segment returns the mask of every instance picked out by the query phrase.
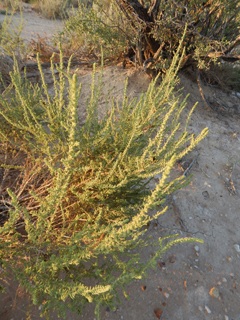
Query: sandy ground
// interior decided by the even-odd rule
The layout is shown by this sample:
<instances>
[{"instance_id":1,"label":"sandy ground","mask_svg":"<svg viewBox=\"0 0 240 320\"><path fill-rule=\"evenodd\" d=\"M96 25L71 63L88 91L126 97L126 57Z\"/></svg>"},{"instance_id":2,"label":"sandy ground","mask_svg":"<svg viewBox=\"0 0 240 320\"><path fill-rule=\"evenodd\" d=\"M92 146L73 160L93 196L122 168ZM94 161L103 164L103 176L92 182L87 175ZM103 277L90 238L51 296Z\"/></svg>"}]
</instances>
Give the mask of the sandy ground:
<instances>
[{"instance_id":1,"label":"sandy ground","mask_svg":"<svg viewBox=\"0 0 240 320\"><path fill-rule=\"evenodd\" d=\"M101 319L116 320L120 319L129 320L176 320L180 319L189 320L217 319L226 320L240 320L240 249L235 245L240 245L240 132L240 94L233 93L227 94L213 87L203 86L204 92L213 107L222 108L222 114L213 110L207 110L201 98L197 85L190 80L184 75L180 75L180 82L178 89L183 87L183 97L189 93L188 104L182 115L182 120L186 119L187 114L192 106L198 101L198 105L194 112L189 125L189 131L198 134L204 127L209 127L209 134L183 162L175 167L173 175L180 176L183 169L188 167L198 154L198 156L189 172L193 174L190 185L175 193L172 200L168 200L168 209L148 231L154 240L166 235L178 233L182 236L193 236L204 240L204 244L187 244L175 246L162 257L159 261L157 269L148 271L148 278L134 282L127 287L128 301L121 295L121 303L114 312L108 309L102 310ZM117 100L122 98L125 78L129 78L128 93L130 97L139 97L142 91L146 91L150 81L147 75L141 70L129 69L123 69L119 66L112 66L104 69L104 87L102 100L111 87L113 89L112 94ZM15 282L5 279L8 292L0 297L0 320L15 320L26 319L31 306L26 294ZM46 29L50 38L51 32L45 24L51 22L40 17L33 12L24 12L24 18L28 19L23 36L28 40L32 35L34 23L37 33ZM81 68L78 72L79 80L83 85L82 96L79 106L79 115L84 118L85 111L84 102L90 92L91 74L90 70L86 68ZM95 319L93 306L89 305L81 317L68 313L66 318L70 320L82 319L91 320ZM150 246L144 250L142 257L147 260L154 252L155 248ZM36 320L40 319L38 307L33 307L31 318ZM57 319L56 314L52 314L51 319Z\"/></svg>"},{"instance_id":2,"label":"sandy ground","mask_svg":"<svg viewBox=\"0 0 240 320\"><path fill-rule=\"evenodd\" d=\"M39 35L42 39L43 38L47 37L48 39L52 39L53 34L62 28L63 24L61 20L57 19L58 20L53 20L47 19L42 16L32 9L32 6L26 3L22 3L22 11L24 19L23 24L23 29L21 35L22 39L27 43L31 41L32 39L37 40ZM21 20L21 13L15 13L13 21L18 25ZM2 14L0 14L0 22L4 21L5 16ZM1 3L0 6L1 8Z\"/></svg>"}]
</instances>

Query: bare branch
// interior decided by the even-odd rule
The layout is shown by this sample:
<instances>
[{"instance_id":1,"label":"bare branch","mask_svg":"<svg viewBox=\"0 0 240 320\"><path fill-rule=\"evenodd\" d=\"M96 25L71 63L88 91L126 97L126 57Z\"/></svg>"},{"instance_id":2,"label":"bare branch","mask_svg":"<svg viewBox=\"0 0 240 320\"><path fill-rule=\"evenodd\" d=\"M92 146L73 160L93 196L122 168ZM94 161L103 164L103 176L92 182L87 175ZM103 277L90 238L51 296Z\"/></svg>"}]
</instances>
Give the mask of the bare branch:
<instances>
[{"instance_id":1,"label":"bare branch","mask_svg":"<svg viewBox=\"0 0 240 320\"><path fill-rule=\"evenodd\" d=\"M233 49L239 45L240 45L240 35L237 39L230 44L227 50L226 49L224 53L227 54L233 50Z\"/></svg>"},{"instance_id":2,"label":"bare branch","mask_svg":"<svg viewBox=\"0 0 240 320\"><path fill-rule=\"evenodd\" d=\"M149 16L154 17L156 17L159 10L159 5L160 7L161 0L153 0L151 5L148 11Z\"/></svg>"}]
</instances>

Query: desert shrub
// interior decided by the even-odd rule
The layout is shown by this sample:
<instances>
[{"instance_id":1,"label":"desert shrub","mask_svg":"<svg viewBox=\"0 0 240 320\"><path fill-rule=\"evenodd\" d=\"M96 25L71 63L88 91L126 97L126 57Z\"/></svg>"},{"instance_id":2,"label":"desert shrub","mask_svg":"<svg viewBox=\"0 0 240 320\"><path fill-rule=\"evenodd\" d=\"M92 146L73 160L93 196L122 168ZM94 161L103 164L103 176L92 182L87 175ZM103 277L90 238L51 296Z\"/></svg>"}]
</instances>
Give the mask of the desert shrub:
<instances>
[{"instance_id":1,"label":"desert shrub","mask_svg":"<svg viewBox=\"0 0 240 320\"><path fill-rule=\"evenodd\" d=\"M63 34L72 37L73 41L78 41L84 43L100 53L100 45L106 46L112 55L125 51L125 56L146 70L155 70L164 74L170 65L183 35L185 33L184 45L186 49L185 54L180 67L195 75L201 70L211 70L208 75L208 82L216 81L216 77L211 77L218 65L224 61L230 63L240 60L240 56L232 52L240 43L240 4L238 0L224 0L194 1L184 0L178 1L140 0L114 0L102 2L95 0L91 9L81 6L75 15L70 17L66 23Z\"/></svg>"},{"instance_id":2,"label":"desert shrub","mask_svg":"<svg viewBox=\"0 0 240 320\"><path fill-rule=\"evenodd\" d=\"M101 49L103 46L105 57L112 57L118 55L123 52L128 43L134 35L122 13L118 11L114 2L110 0L108 1L93 1L92 5L90 1L84 1L80 3L78 9L65 21L63 30L59 35L58 39L61 39L70 43L70 45L77 43L83 46L86 51L94 52L97 56L101 57Z\"/></svg>"},{"instance_id":3,"label":"desert shrub","mask_svg":"<svg viewBox=\"0 0 240 320\"><path fill-rule=\"evenodd\" d=\"M173 0L167 1L158 1L154 0L148 1L141 1L141 5L137 0L133 1L115 0L120 9L124 13L132 27L137 42L144 55L143 60L155 56L155 60L162 64L157 66L160 70L168 67L183 35L186 26L186 34L184 42L186 49L183 65L191 64L198 64L199 69L205 67L212 61L225 58L228 52L236 46L238 42L240 22L239 20L240 8L239 0L211 0L206 2L182 0L177 2Z\"/></svg>"},{"instance_id":4,"label":"desert shrub","mask_svg":"<svg viewBox=\"0 0 240 320\"><path fill-rule=\"evenodd\" d=\"M54 97L49 94L40 65L42 86L34 85L21 78L16 65L11 77L13 86L8 88L0 98L0 132L2 147L8 155L2 166L5 171L1 183L2 205L0 235L0 259L2 267L13 272L20 283L30 294L34 304L41 305L43 314L53 307L64 317L67 308L80 314L87 303L95 303L95 311L99 318L101 306L107 305L113 308L118 298L118 288L122 288L131 281L143 277L149 267L155 267L157 259L172 245L197 240L192 238L160 238L159 241L148 243L156 246L156 252L148 261L142 262L141 255L135 253L135 248L140 250L147 245L142 236L145 231L144 227L154 218L165 212L167 208L163 205L167 196L188 183L185 176L171 180L170 173L176 161L192 150L206 135L208 130L204 129L200 135L196 137L187 132L187 125L191 111L185 125L178 120L186 104L186 100L181 103L173 93L176 78L178 54L165 78L158 88L153 81L139 100L129 100L126 95L126 83L122 105L116 104L111 99L111 106L106 102L106 113L103 119L98 119L98 100L101 95L101 75L96 81L96 69L93 70L92 91L87 103L87 116L84 124L81 128L77 115L77 110L81 89L78 84L76 73L72 76L69 70L63 72L63 64L58 67L60 78L56 79L52 64L55 92ZM154 189L149 189L149 183L156 174L160 178ZM161 209L151 217L148 210L157 207ZM6 178L11 172L15 172L16 180ZM65 95L66 86L69 94Z\"/></svg>"}]
</instances>

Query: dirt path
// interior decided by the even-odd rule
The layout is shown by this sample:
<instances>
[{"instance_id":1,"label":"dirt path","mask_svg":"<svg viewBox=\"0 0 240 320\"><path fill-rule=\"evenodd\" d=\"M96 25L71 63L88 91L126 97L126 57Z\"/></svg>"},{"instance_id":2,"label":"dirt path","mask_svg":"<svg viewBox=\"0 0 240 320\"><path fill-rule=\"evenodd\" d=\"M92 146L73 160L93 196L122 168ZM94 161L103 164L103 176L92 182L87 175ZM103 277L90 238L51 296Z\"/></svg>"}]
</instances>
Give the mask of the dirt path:
<instances>
[{"instance_id":1,"label":"dirt path","mask_svg":"<svg viewBox=\"0 0 240 320\"><path fill-rule=\"evenodd\" d=\"M174 247L163 256L156 270L149 270L148 278L137 281L128 286L127 291L130 299L126 300L121 294L122 304L117 306L116 311L103 310L101 319L116 320L120 319L129 320L154 320L158 318L154 312L158 309L160 320L200 320L205 319L240 320L240 251L238 245L240 245L240 129L240 94L232 94L228 95L212 87L204 87L204 91L212 106L223 108L223 115L216 111L206 109L202 101L197 85L193 83L181 74L179 88L183 87L183 97L190 92L186 109L181 116L184 120L188 112L195 102L199 102L190 122L189 127L190 132L199 134L204 127L209 127L209 134L206 139L199 144L196 150L187 156L182 163L176 166L173 175L179 176L192 162L197 157L190 171L193 175L190 185L175 193L172 200L168 201L169 209L149 230L147 235L152 235L153 241L166 235L178 233L182 236L193 236L204 240L204 244L185 244ZM104 73L104 95L113 87L112 95L117 99L121 99L124 85L124 80L129 77L128 92L130 97L139 97L142 91L146 91L150 80L143 71L132 69L124 70L119 66L105 68ZM0 316L1 320L20 319L27 319L27 313L31 304L26 298L26 294L11 281L7 284L8 290L7 294L1 296L0 309ZM79 72L79 81L83 83L83 95L79 109L79 113L84 117L84 101L90 91L91 75L89 69L81 68ZM91 320L95 318L93 306L89 305L81 317L68 313L67 319L71 320L82 319ZM26 13L30 24L25 27L26 34L32 32L30 16L44 30L45 19L37 18L35 13ZM154 253L155 247L149 247L144 250L142 258L146 260ZM30 319L40 320L38 307L34 308ZM51 319L57 319L56 314L52 314Z\"/></svg>"}]
</instances>

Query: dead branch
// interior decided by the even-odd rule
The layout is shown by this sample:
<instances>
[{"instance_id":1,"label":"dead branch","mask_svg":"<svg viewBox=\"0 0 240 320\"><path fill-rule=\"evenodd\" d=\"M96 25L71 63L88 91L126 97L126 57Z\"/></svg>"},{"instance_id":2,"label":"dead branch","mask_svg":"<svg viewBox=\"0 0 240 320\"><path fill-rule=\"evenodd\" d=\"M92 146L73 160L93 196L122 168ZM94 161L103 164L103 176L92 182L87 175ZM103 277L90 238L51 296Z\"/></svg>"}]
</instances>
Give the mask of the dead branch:
<instances>
[{"instance_id":1,"label":"dead branch","mask_svg":"<svg viewBox=\"0 0 240 320\"><path fill-rule=\"evenodd\" d=\"M236 40L231 43L230 44L228 48L224 51L225 56L226 55L230 52L236 47L239 45L240 45L240 35Z\"/></svg>"},{"instance_id":2,"label":"dead branch","mask_svg":"<svg viewBox=\"0 0 240 320\"><path fill-rule=\"evenodd\" d=\"M156 18L154 17L156 17L159 10L159 7L161 3L161 0L152 0L151 3L150 7L148 11L149 16Z\"/></svg>"},{"instance_id":3,"label":"dead branch","mask_svg":"<svg viewBox=\"0 0 240 320\"><path fill-rule=\"evenodd\" d=\"M221 174L219 172L218 175L220 179L221 179L224 184L224 185L227 189L230 195L236 195L236 191L231 179L231 175L230 178L230 180L229 181L225 181Z\"/></svg>"},{"instance_id":4,"label":"dead branch","mask_svg":"<svg viewBox=\"0 0 240 320\"><path fill-rule=\"evenodd\" d=\"M195 67L194 69L197 81L197 82L201 96L204 103L208 111L209 110L211 109L211 108L207 102L206 98L205 97L201 86L200 79L199 70Z\"/></svg>"},{"instance_id":5,"label":"dead branch","mask_svg":"<svg viewBox=\"0 0 240 320\"><path fill-rule=\"evenodd\" d=\"M197 159L199 155L199 153L198 153L187 169L184 171L183 175L186 177L187 174Z\"/></svg>"},{"instance_id":6,"label":"dead branch","mask_svg":"<svg viewBox=\"0 0 240 320\"><path fill-rule=\"evenodd\" d=\"M184 222L181 216L181 214L176 204L172 195L172 194L170 195L171 199L172 205L179 221L181 226L184 230L182 230L187 232L188 232L188 231L187 227L186 227Z\"/></svg>"}]
</instances>

